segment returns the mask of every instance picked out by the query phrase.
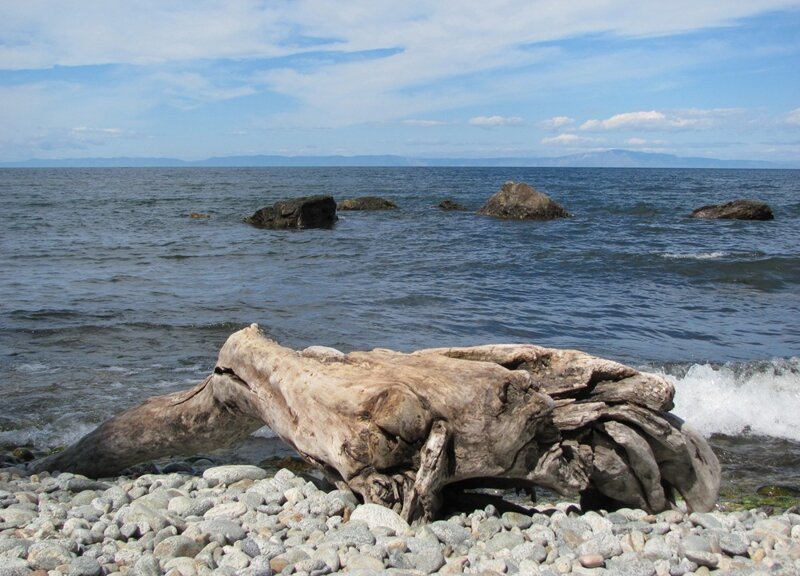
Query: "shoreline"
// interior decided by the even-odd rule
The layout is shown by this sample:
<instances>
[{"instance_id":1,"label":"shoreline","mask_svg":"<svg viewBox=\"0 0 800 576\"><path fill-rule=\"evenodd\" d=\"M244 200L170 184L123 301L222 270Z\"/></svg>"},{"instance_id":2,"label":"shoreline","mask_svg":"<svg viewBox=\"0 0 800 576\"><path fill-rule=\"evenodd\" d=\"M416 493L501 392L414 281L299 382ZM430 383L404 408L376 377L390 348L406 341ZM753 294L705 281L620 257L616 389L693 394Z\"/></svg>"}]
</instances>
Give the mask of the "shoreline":
<instances>
[{"instance_id":1,"label":"shoreline","mask_svg":"<svg viewBox=\"0 0 800 576\"><path fill-rule=\"evenodd\" d=\"M635 574L650 576L721 573L754 574L800 574L800 514L794 509L770 516L767 509L697 514L671 510L653 515L640 510L580 513L578 507L567 502L536 506L534 514L499 510L492 503L481 509L451 514L442 520L411 526L390 510L371 504L359 504L350 491L322 491L316 484L284 467L271 472L254 465L221 465L199 460L192 466L180 460L169 463L160 472L95 480L72 474L31 474L19 468L0 468L0 574L113 576L167 574L171 576L303 574L419 574L442 573L526 574L549 576L568 573L590 575Z\"/></svg>"}]
</instances>

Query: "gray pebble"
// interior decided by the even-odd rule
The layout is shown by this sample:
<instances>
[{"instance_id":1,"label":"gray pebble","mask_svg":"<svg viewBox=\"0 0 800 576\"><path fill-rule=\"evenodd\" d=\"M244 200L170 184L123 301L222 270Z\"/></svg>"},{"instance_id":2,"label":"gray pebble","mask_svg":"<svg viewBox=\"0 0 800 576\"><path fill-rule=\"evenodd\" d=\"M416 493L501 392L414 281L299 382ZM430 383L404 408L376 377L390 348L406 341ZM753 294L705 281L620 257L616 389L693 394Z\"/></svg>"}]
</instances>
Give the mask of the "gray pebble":
<instances>
[{"instance_id":1,"label":"gray pebble","mask_svg":"<svg viewBox=\"0 0 800 576\"><path fill-rule=\"evenodd\" d=\"M525 542L511 549L511 558L520 563L524 560L529 559L533 560L538 564L544 562L547 557L547 552L544 546L530 542Z\"/></svg>"},{"instance_id":2,"label":"gray pebble","mask_svg":"<svg viewBox=\"0 0 800 576\"><path fill-rule=\"evenodd\" d=\"M364 521L370 529L374 530L379 527L383 527L391 529L396 534L403 534L411 531L411 529L408 523L398 514L392 510L377 504L363 504L355 509L350 516L351 521Z\"/></svg>"},{"instance_id":3,"label":"gray pebble","mask_svg":"<svg viewBox=\"0 0 800 576\"><path fill-rule=\"evenodd\" d=\"M47 570L53 570L58 566L62 564L67 564L72 561L73 556L67 548L58 542L46 540L34 543L28 548L28 560L32 567Z\"/></svg>"},{"instance_id":4,"label":"gray pebble","mask_svg":"<svg viewBox=\"0 0 800 576\"><path fill-rule=\"evenodd\" d=\"M690 534L683 539L681 543L681 548L684 554L691 551L700 552L711 552L711 545L707 538L698 535Z\"/></svg>"},{"instance_id":5,"label":"gray pebble","mask_svg":"<svg viewBox=\"0 0 800 576\"><path fill-rule=\"evenodd\" d=\"M23 527L34 520L38 516L37 511L19 507L18 505L12 505L14 506L0 511L0 520L7 528L18 528Z\"/></svg>"},{"instance_id":6,"label":"gray pebble","mask_svg":"<svg viewBox=\"0 0 800 576\"><path fill-rule=\"evenodd\" d=\"M242 551L243 552L252 558L257 556L261 553L260 548L257 543L253 538L248 537L244 539L239 541L239 546Z\"/></svg>"},{"instance_id":7,"label":"gray pebble","mask_svg":"<svg viewBox=\"0 0 800 576\"><path fill-rule=\"evenodd\" d=\"M445 559L441 549L437 547L430 546L420 549L419 551L408 554L410 562L414 568L425 573L433 573L438 571L445 563Z\"/></svg>"},{"instance_id":8,"label":"gray pebble","mask_svg":"<svg viewBox=\"0 0 800 576\"><path fill-rule=\"evenodd\" d=\"M220 544L231 544L246 537L246 533L242 526L235 522L230 520L217 518L218 519L205 520L198 523L198 528L203 532L209 535L213 539L219 541Z\"/></svg>"},{"instance_id":9,"label":"gray pebble","mask_svg":"<svg viewBox=\"0 0 800 576\"><path fill-rule=\"evenodd\" d=\"M442 543L455 548L471 539L471 532L465 528L453 522L440 520L431 523L428 527Z\"/></svg>"},{"instance_id":10,"label":"gray pebble","mask_svg":"<svg viewBox=\"0 0 800 576\"><path fill-rule=\"evenodd\" d=\"M645 557L653 561L661 559L668 560L674 556L675 552L666 539L660 536L652 536L644 545L643 553Z\"/></svg>"},{"instance_id":11,"label":"gray pebble","mask_svg":"<svg viewBox=\"0 0 800 576\"><path fill-rule=\"evenodd\" d=\"M722 551L731 556L745 556L747 553L749 542L745 536L740 533L733 532L731 533L724 533L719 536L719 544Z\"/></svg>"},{"instance_id":12,"label":"gray pebble","mask_svg":"<svg viewBox=\"0 0 800 576\"><path fill-rule=\"evenodd\" d=\"M721 530L725 528L720 521L711 513L694 513L694 512L689 515L689 521L708 530Z\"/></svg>"},{"instance_id":13,"label":"gray pebble","mask_svg":"<svg viewBox=\"0 0 800 576\"><path fill-rule=\"evenodd\" d=\"M685 514L674 509L653 515L637 510L580 514L562 504L541 508L551 515L509 512L499 515L494 506L412 528L397 514L373 504L361 505L350 491L321 492L316 485L283 470L272 479L218 474L212 469L207 479L180 474L146 474L134 479L121 478L99 482L71 474L43 475L30 479L22 475L0 477L0 576L26 574L38 569L79 576L169 574L267 576L279 572L316 576L346 571L362 574L405 574L477 572L554 576L570 572L583 575L678 576L715 572L750 576L756 573L800 573L800 515L793 513L767 515L764 511L718 512Z\"/></svg>"},{"instance_id":14,"label":"gray pebble","mask_svg":"<svg viewBox=\"0 0 800 576\"><path fill-rule=\"evenodd\" d=\"M577 549L578 555L597 554L607 559L622 554L623 551L618 539L610 533L592 537L579 545Z\"/></svg>"},{"instance_id":15,"label":"gray pebble","mask_svg":"<svg viewBox=\"0 0 800 576\"><path fill-rule=\"evenodd\" d=\"M508 550L509 552L514 548L526 542L520 533L506 532L500 532L487 541L485 549L487 554L495 555L502 550Z\"/></svg>"},{"instance_id":16,"label":"gray pebble","mask_svg":"<svg viewBox=\"0 0 800 576\"><path fill-rule=\"evenodd\" d=\"M0 566L0 576L28 576L31 572L28 562L22 559L12 558L9 559L3 558L2 563Z\"/></svg>"},{"instance_id":17,"label":"gray pebble","mask_svg":"<svg viewBox=\"0 0 800 576\"><path fill-rule=\"evenodd\" d=\"M202 546L196 541L183 535L174 535L164 539L154 547L153 555L163 562L178 557L194 557L201 551Z\"/></svg>"},{"instance_id":18,"label":"gray pebble","mask_svg":"<svg viewBox=\"0 0 800 576\"><path fill-rule=\"evenodd\" d=\"M503 529L501 520L499 518L489 517L478 525L477 532L477 538L483 541L487 541Z\"/></svg>"},{"instance_id":19,"label":"gray pebble","mask_svg":"<svg viewBox=\"0 0 800 576\"><path fill-rule=\"evenodd\" d=\"M96 559L84 556L74 559L70 564L70 568L68 576L100 576L102 573L102 567Z\"/></svg>"},{"instance_id":20,"label":"gray pebble","mask_svg":"<svg viewBox=\"0 0 800 576\"><path fill-rule=\"evenodd\" d=\"M710 552L694 550L687 550L683 553L687 559L701 566L706 566L710 568L715 568L718 564L718 559L716 555Z\"/></svg>"},{"instance_id":21,"label":"gray pebble","mask_svg":"<svg viewBox=\"0 0 800 576\"><path fill-rule=\"evenodd\" d=\"M502 514L502 520L504 528L509 529L514 528L518 528L522 530L526 529L532 525L531 515L510 511Z\"/></svg>"},{"instance_id":22,"label":"gray pebble","mask_svg":"<svg viewBox=\"0 0 800 576\"><path fill-rule=\"evenodd\" d=\"M142 556L137 560L128 573L131 576L161 576L162 573L157 559L150 554L147 554Z\"/></svg>"},{"instance_id":23,"label":"gray pebble","mask_svg":"<svg viewBox=\"0 0 800 576\"><path fill-rule=\"evenodd\" d=\"M109 489L110 485L104 482L100 482L83 477L74 477L66 480L64 489L74 493L86 491L104 491Z\"/></svg>"},{"instance_id":24,"label":"gray pebble","mask_svg":"<svg viewBox=\"0 0 800 576\"><path fill-rule=\"evenodd\" d=\"M654 576L656 573L655 564L651 561L646 559L630 558L624 555L607 561L606 566L609 571L616 576Z\"/></svg>"},{"instance_id":25,"label":"gray pebble","mask_svg":"<svg viewBox=\"0 0 800 576\"><path fill-rule=\"evenodd\" d=\"M348 557L346 567L348 572L353 573L363 571L368 572L372 571L379 572L384 570L384 563L381 561L371 556L365 555L358 554Z\"/></svg>"},{"instance_id":26,"label":"gray pebble","mask_svg":"<svg viewBox=\"0 0 800 576\"><path fill-rule=\"evenodd\" d=\"M507 565L505 560L500 558L501 559L490 559L479 561L476 567L479 573L486 572L504 574L507 570Z\"/></svg>"},{"instance_id":27,"label":"gray pebble","mask_svg":"<svg viewBox=\"0 0 800 576\"><path fill-rule=\"evenodd\" d=\"M252 559L249 566L242 572L242 576L272 576L273 572L270 565L269 560L265 557L261 556Z\"/></svg>"},{"instance_id":28,"label":"gray pebble","mask_svg":"<svg viewBox=\"0 0 800 576\"><path fill-rule=\"evenodd\" d=\"M208 468L203 472L203 478L211 485L222 484L229 485L245 479L254 480L260 480L266 478L267 474L265 470L257 466L247 465L227 465Z\"/></svg>"},{"instance_id":29,"label":"gray pebble","mask_svg":"<svg viewBox=\"0 0 800 576\"><path fill-rule=\"evenodd\" d=\"M7 557L15 557L20 558L27 557L29 547L33 543L31 540L13 537L7 538L0 538L0 555Z\"/></svg>"},{"instance_id":30,"label":"gray pebble","mask_svg":"<svg viewBox=\"0 0 800 576\"><path fill-rule=\"evenodd\" d=\"M360 522L351 522L336 530L329 531L324 538L324 542L335 543L341 545L358 547L367 544L371 545L375 543L375 537L369 529L366 523Z\"/></svg>"}]
</instances>

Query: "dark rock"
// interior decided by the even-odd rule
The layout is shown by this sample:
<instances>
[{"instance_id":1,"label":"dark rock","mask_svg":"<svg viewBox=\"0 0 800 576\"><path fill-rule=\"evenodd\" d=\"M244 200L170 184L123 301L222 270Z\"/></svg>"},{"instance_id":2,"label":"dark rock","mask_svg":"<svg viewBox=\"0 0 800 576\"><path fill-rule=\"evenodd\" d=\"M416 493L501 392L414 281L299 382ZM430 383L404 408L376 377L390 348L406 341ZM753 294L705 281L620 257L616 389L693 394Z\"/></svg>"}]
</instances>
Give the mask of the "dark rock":
<instances>
[{"instance_id":1,"label":"dark rock","mask_svg":"<svg viewBox=\"0 0 800 576\"><path fill-rule=\"evenodd\" d=\"M350 199L346 199L340 202L338 206L339 210L383 210L396 209L397 205L393 201L379 197L368 196Z\"/></svg>"},{"instance_id":2,"label":"dark rock","mask_svg":"<svg viewBox=\"0 0 800 576\"><path fill-rule=\"evenodd\" d=\"M36 456L34 454L29 448L25 447L16 447L12 452L12 456L19 462L25 462L33 460Z\"/></svg>"},{"instance_id":3,"label":"dark rock","mask_svg":"<svg viewBox=\"0 0 800 576\"><path fill-rule=\"evenodd\" d=\"M106 483L85 478L76 477L68 480L65 485L65 489L70 492L75 493L86 491L91 491L108 490L112 486Z\"/></svg>"},{"instance_id":4,"label":"dark rock","mask_svg":"<svg viewBox=\"0 0 800 576\"><path fill-rule=\"evenodd\" d=\"M767 485L757 488L757 495L768 497L796 497L800 496L800 487L785 485Z\"/></svg>"},{"instance_id":5,"label":"dark rock","mask_svg":"<svg viewBox=\"0 0 800 576\"><path fill-rule=\"evenodd\" d=\"M192 466L189 462L181 461L172 461L174 462L169 462L164 465L161 470L161 474L184 473L191 473L194 471Z\"/></svg>"},{"instance_id":6,"label":"dark rock","mask_svg":"<svg viewBox=\"0 0 800 576\"><path fill-rule=\"evenodd\" d=\"M450 199L446 199L438 204L438 208L447 211L464 210L465 208L464 206Z\"/></svg>"},{"instance_id":7,"label":"dark rock","mask_svg":"<svg viewBox=\"0 0 800 576\"><path fill-rule=\"evenodd\" d=\"M251 217L244 219L247 223L260 227L274 229L301 228L331 228L337 220L336 211L337 206L332 196L324 195L315 195L276 202L273 206L259 209Z\"/></svg>"},{"instance_id":8,"label":"dark rock","mask_svg":"<svg viewBox=\"0 0 800 576\"><path fill-rule=\"evenodd\" d=\"M565 209L545 194L536 190L524 183L506 182L498 192L494 194L478 212L480 214L505 219L516 219L549 220L559 218L569 217L570 215Z\"/></svg>"},{"instance_id":9,"label":"dark rock","mask_svg":"<svg viewBox=\"0 0 800 576\"><path fill-rule=\"evenodd\" d=\"M715 219L767 220L772 220L774 217L770 206L763 202L745 199L740 199L717 205L707 205L696 209L689 215L694 218Z\"/></svg>"}]
</instances>

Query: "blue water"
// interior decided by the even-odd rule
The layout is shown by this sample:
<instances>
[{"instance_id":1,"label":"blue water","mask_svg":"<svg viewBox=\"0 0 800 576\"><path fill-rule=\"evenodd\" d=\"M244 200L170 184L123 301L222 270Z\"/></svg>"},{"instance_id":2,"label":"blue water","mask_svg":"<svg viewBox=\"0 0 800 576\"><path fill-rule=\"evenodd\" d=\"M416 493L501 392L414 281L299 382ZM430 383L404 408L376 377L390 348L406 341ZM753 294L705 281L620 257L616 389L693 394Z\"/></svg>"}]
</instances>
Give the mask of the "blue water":
<instances>
[{"instance_id":1,"label":"blue water","mask_svg":"<svg viewBox=\"0 0 800 576\"><path fill-rule=\"evenodd\" d=\"M185 388L208 374L227 335L254 321L279 342L296 348L320 343L346 350L385 347L408 350L424 347L522 341L581 350L666 373L678 386L677 412L705 433L767 440L784 452L782 474L798 475L800 432L800 346L800 171L634 169L414 168L147 168L139 169L0 169L0 361L3 370L0 443L64 444L91 428L111 413L153 395ZM374 194L393 199L401 208L387 212L343 212L333 230L269 231L245 225L242 218L282 198L329 193L337 199ZM475 215L475 210L507 180L526 181L561 202L574 217L550 222L506 222ZM704 221L685 217L695 207L742 197L768 201L777 216L772 222ZM444 212L434 207L448 197L469 208L461 212ZM209 214L209 219L189 219L191 211Z\"/></svg>"}]
</instances>

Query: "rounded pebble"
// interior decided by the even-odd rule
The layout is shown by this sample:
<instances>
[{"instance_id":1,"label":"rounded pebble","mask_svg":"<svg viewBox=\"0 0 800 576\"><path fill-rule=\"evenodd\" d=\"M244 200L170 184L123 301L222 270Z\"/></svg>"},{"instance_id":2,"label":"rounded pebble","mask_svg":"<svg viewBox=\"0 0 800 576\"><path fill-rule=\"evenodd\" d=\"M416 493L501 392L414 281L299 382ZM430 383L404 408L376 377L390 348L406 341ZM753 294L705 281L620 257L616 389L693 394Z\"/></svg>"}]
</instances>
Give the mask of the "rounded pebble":
<instances>
[{"instance_id":1,"label":"rounded pebble","mask_svg":"<svg viewBox=\"0 0 800 576\"><path fill-rule=\"evenodd\" d=\"M0 470L0 576L59 574L63 576L157 576L270 576L279 572L311 576L348 572L358 574L447 574L470 573L500 574L656 576L725 573L745 575L800 572L800 517L795 510L775 515L763 510L687 514L674 509L653 515L641 510L581 513L576 506L566 503L534 509L529 513L501 511L493 505L411 527L398 513L374 504L360 504L351 491L326 491L285 469L270 477L258 466L196 466L196 462L168 466L143 468L148 474L97 481L72 474L36 475Z\"/></svg>"}]
</instances>

